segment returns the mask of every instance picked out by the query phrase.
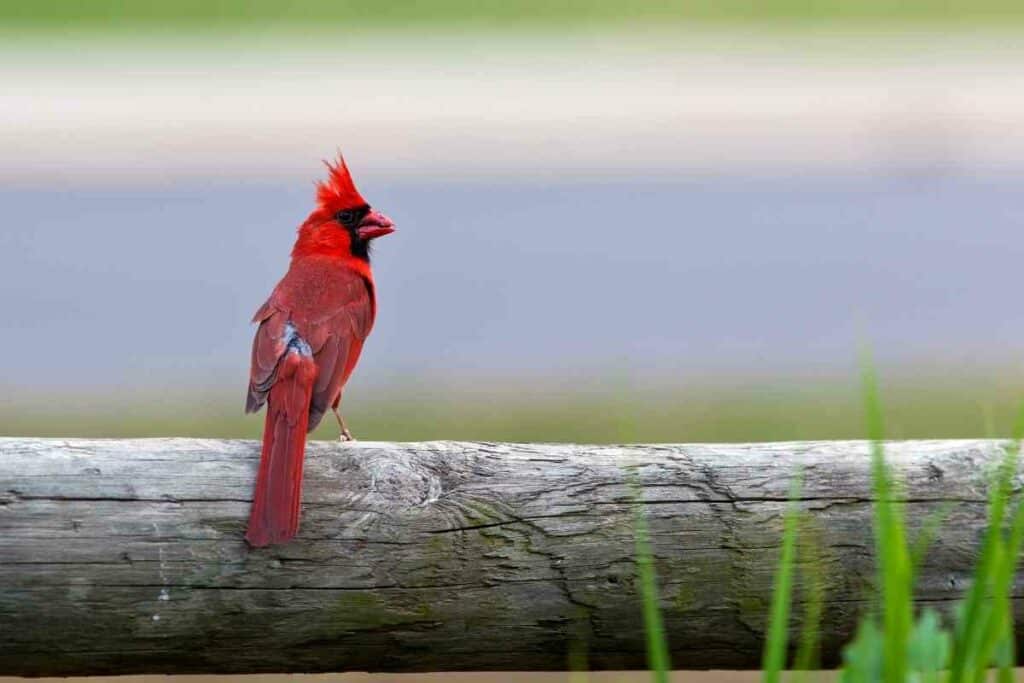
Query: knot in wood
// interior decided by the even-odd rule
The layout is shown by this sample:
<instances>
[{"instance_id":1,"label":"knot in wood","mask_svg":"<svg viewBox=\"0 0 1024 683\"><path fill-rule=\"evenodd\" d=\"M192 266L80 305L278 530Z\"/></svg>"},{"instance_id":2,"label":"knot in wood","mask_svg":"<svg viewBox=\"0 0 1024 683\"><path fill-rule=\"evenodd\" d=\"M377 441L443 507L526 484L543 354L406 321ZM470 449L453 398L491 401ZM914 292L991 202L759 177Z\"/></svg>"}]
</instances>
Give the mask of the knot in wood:
<instances>
[{"instance_id":1,"label":"knot in wood","mask_svg":"<svg viewBox=\"0 0 1024 683\"><path fill-rule=\"evenodd\" d=\"M333 485L360 502L361 508L383 512L428 505L440 497L444 488L442 478L446 467L441 453L398 447L394 444L379 444L372 442L353 442L344 444L316 444L315 451L306 455L329 463L328 471L317 473L329 478Z\"/></svg>"}]
</instances>

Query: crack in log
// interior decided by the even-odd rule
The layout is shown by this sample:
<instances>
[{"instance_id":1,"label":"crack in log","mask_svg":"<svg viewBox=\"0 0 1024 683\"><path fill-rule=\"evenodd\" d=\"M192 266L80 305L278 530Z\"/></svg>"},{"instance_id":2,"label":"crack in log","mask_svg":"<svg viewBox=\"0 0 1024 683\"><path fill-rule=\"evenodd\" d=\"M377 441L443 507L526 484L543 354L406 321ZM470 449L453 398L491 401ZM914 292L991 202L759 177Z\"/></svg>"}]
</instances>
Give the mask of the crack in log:
<instances>
[{"instance_id":1,"label":"crack in log","mask_svg":"<svg viewBox=\"0 0 1024 683\"><path fill-rule=\"evenodd\" d=\"M486 523L453 527L444 529L428 530L423 533L432 534L438 534L453 533L463 531L483 529L505 526L518 523L527 524L533 520L545 519L577 517L581 515L574 513L561 513L563 514L539 515L524 517L516 517L491 523Z\"/></svg>"},{"instance_id":2,"label":"crack in log","mask_svg":"<svg viewBox=\"0 0 1024 683\"><path fill-rule=\"evenodd\" d=\"M647 500L637 501L642 505L648 506L667 505L691 505L749 503L788 503L791 499L784 497L760 496L737 496L729 498L669 499ZM916 497L914 498L891 498L891 502L910 504L948 503L987 504L987 500L983 498L943 497ZM807 496L794 499L798 503L824 502L834 505L860 505L877 503L877 499L869 497L849 497ZM635 502L624 497L613 501L590 501L587 505L598 506L631 505ZM567 503L560 506L577 506L579 503Z\"/></svg>"},{"instance_id":3,"label":"crack in log","mask_svg":"<svg viewBox=\"0 0 1024 683\"><path fill-rule=\"evenodd\" d=\"M117 496L113 495L91 496L32 495L13 490L8 490L8 494L12 495L16 501L41 501L64 502L101 502L134 503L173 504L198 503L217 503L226 502L247 503L251 504L252 498L197 497L193 498L182 498L167 496L156 498L146 498L134 496Z\"/></svg>"},{"instance_id":4,"label":"crack in log","mask_svg":"<svg viewBox=\"0 0 1024 683\"><path fill-rule=\"evenodd\" d=\"M305 591L314 592L324 591L357 592L422 591L468 589L491 589L500 585L518 585L542 583L558 583L559 578L551 577L537 577L520 579L506 578L502 579L490 578L477 582L468 582L408 585L398 584L381 584L354 586L344 585L309 586L293 584L277 586L247 586L152 582L148 583L55 583L23 588L18 590L43 591L58 588L81 588L84 584L91 588L137 589L145 590L166 588L170 590L185 591L204 591L301 592ZM601 577L595 576L589 576L566 580L572 583L588 582ZM574 603L583 606L589 606L581 603Z\"/></svg>"}]
</instances>

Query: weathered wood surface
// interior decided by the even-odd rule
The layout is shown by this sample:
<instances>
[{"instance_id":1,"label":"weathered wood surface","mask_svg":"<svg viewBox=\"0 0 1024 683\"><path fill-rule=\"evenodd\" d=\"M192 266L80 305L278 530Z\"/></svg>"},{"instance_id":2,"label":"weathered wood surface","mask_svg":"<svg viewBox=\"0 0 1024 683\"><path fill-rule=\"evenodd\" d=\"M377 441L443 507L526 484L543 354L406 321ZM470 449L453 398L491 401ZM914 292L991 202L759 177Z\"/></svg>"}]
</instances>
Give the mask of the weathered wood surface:
<instances>
[{"instance_id":1,"label":"weathered wood surface","mask_svg":"<svg viewBox=\"0 0 1024 683\"><path fill-rule=\"evenodd\" d=\"M302 529L292 544L251 552L242 540L259 450L254 442L182 439L108 440L0 439L0 674L47 675L130 673L481 670L563 669L570 651L584 652L592 669L643 667L644 651L640 604L634 584L634 481L639 483L650 528L673 664L681 668L758 666L788 486L798 464L806 472L801 504L808 516L804 526L819 546L828 591L823 640L825 662L834 661L865 601L873 577L868 446L860 442L610 447L473 443L311 443L308 450ZM965 590L984 518L986 477L1005 446L993 441L893 442L888 456L905 482L911 528L950 502L948 519L920 574L918 602L948 608ZM1019 583L1015 603L1018 622L1024 621Z\"/></svg>"}]
</instances>

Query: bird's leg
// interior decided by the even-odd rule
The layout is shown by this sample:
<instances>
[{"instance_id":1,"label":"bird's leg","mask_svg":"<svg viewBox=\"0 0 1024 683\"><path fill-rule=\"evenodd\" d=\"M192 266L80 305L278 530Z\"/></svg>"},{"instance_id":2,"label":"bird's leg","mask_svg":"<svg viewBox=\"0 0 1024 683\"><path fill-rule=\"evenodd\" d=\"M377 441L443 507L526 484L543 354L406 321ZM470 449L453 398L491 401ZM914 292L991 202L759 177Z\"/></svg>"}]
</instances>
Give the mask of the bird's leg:
<instances>
[{"instance_id":1,"label":"bird's leg","mask_svg":"<svg viewBox=\"0 0 1024 683\"><path fill-rule=\"evenodd\" d=\"M346 426L343 418L339 411L336 405L331 407L336 418L341 432L339 438L340 441L353 441L355 440L351 433Z\"/></svg>"}]
</instances>

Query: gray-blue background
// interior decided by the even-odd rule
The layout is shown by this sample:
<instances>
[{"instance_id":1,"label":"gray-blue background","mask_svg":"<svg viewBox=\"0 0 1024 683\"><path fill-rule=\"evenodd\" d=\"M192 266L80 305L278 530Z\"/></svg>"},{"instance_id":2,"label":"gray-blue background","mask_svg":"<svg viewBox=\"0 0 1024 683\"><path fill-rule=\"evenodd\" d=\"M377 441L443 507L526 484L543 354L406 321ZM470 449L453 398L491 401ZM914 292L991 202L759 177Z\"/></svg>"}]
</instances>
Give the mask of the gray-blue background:
<instances>
[{"instance_id":1,"label":"gray-blue background","mask_svg":"<svg viewBox=\"0 0 1024 683\"><path fill-rule=\"evenodd\" d=\"M396 220L400 232L379 242L375 257L381 313L359 373L363 383L431 372L464 375L622 367L666 373L784 371L795 367L850 368L860 339L870 340L882 361L909 362L939 358L966 364L1015 361L1024 327L1017 289L1024 248L1021 185L1010 175L922 174L886 176L721 176L552 182L389 181L378 177L361 182L364 195ZM188 385L245 376L250 335L249 317L284 271L295 228L312 205L308 180L272 184L198 184L152 189L0 190L5 222L0 235L0 353L6 386L79 387L167 382Z\"/></svg>"}]
</instances>

